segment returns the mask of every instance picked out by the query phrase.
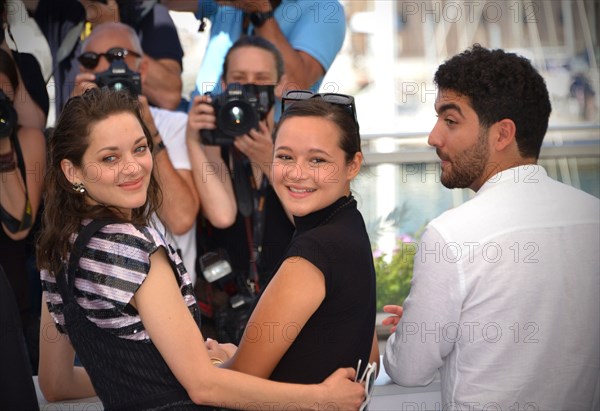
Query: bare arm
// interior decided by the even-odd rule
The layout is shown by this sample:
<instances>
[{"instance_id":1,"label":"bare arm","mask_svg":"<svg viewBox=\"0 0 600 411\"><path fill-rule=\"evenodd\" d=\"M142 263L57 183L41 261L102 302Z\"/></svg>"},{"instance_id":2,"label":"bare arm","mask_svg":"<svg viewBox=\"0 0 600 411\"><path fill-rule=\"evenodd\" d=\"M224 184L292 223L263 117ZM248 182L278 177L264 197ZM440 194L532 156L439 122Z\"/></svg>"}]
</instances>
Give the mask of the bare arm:
<instances>
[{"instance_id":1,"label":"bare arm","mask_svg":"<svg viewBox=\"0 0 600 411\"><path fill-rule=\"evenodd\" d=\"M180 235L188 231L193 225L196 219L200 205L199 197L194 184L191 170L175 169L167 149L163 149L155 153L153 172L159 183L163 194L163 202L158 212L159 216L173 234ZM139 96L145 124L149 130L154 142L155 148L162 139L145 96Z\"/></svg>"},{"instance_id":2,"label":"bare arm","mask_svg":"<svg viewBox=\"0 0 600 411\"><path fill-rule=\"evenodd\" d=\"M356 409L359 404L359 398L363 398L362 386L350 383L347 379L352 372L350 369L340 370L334 374L335 382L330 378L322 385L296 385L276 383L212 366L200 332L181 296L180 291L163 249L151 255L151 267L147 278L135 295L132 301L138 310L143 323L151 338L177 379L184 387L194 402L230 408L248 408L252 406L259 408L284 409L292 404L302 409L321 408L326 402L335 403L341 409ZM331 391L332 384L337 384L341 390Z\"/></svg>"},{"instance_id":3,"label":"bare arm","mask_svg":"<svg viewBox=\"0 0 600 411\"><path fill-rule=\"evenodd\" d=\"M51 402L70 399L92 397L96 394L86 370L82 367L74 367L75 352L67 336L59 333L48 309L46 302L46 292L42 294L40 332L40 352L38 378L40 388L46 400Z\"/></svg>"},{"instance_id":4,"label":"bare arm","mask_svg":"<svg viewBox=\"0 0 600 411\"><path fill-rule=\"evenodd\" d=\"M232 369L264 378L268 378L290 346L294 340L285 333L268 331L273 324L296 324L300 331L325 298L325 282L323 274L312 263L302 258L286 259L262 296L249 321L254 326L259 328L263 337L257 340L251 339L245 334L236 353L226 366Z\"/></svg>"},{"instance_id":5,"label":"bare arm","mask_svg":"<svg viewBox=\"0 0 600 411\"><path fill-rule=\"evenodd\" d=\"M191 12L195 13L198 8L198 0L163 0L160 2L170 10L185 12Z\"/></svg>"},{"instance_id":6,"label":"bare arm","mask_svg":"<svg viewBox=\"0 0 600 411\"><path fill-rule=\"evenodd\" d=\"M220 146L206 146L202 145L199 133L201 129L215 129L215 123L214 108L208 102L208 96L195 96L192 107L188 114L188 126L186 132L186 141L191 162L194 181L202 203L202 213L215 227L224 228L231 226L235 220L237 212L237 207L229 170L221 157Z\"/></svg>"},{"instance_id":7,"label":"bare arm","mask_svg":"<svg viewBox=\"0 0 600 411\"><path fill-rule=\"evenodd\" d=\"M147 62L148 66L147 73L143 80L142 88L144 94L153 105L172 110L176 109L181 101L182 85L181 72L182 68L178 62L172 59L154 59L145 53L144 58Z\"/></svg>"},{"instance_id":8,"label":"bare arm","mask_svg":"<svg viewBox=\"0 0 600 411\"><path fill-rule=\"evenodd\" d=\"M266 21L261 27L255 27L255 34L260 36L268 40L275 45L283 57L287 82L293 84L293 88L300 89L307 89L321 77L324 75L325 71L319 62L311 55L299 50L295 50L282 32L276 20L272 18ZM228 4L241 9L246 12L250 13L255 12L266 12L273 9L269 1L239 0L232 4L223 0L219 4Z\"/></svg>"},{"instance_id":9,"label":"bare arm","mask_svg":"<svg viewBox=\"0 0 600 411\"><path fill-rule=\"evenodd\" d=\"M163 193L163 201L158 213L162 220L173 234L178 235L182 235L191 229L196 219L200 206L200 201L193 180L192 172L188 170L176 170L168 158L168 154L164 150L156 155L154 169Z\"/></svg>"},{"instance_id":10,"label":"bare arm","mask_svg":"<svg viewBox=\"0 0 600 411\"><path fill-rule=\"evenodd\" d=\"M308 53L294 49L287 40L274 19L270 19L261 27L256 29L256 33L273 43L280 52L283 58L284 62L286 78L285 85L282 81L279 88L283 87L297 89L308 89L319 79L325 74L325 70L317 60ZM278 91L278 96L282 93Z\"/></svg>"}]
</instances>

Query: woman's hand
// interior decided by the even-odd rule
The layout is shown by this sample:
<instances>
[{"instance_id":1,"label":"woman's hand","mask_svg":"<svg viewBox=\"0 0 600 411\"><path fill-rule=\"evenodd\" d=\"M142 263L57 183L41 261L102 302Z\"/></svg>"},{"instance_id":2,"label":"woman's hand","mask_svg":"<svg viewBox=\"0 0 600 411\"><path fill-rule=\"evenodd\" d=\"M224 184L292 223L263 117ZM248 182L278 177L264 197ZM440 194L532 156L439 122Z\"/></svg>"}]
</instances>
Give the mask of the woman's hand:
<instances>
[{"instance_id":1,"label":"woman's hand","mask_svg":"<svg viewBox=\"0 0 600 411\"><path fill-rule=\"evenodd\" d=\"M229 343L221 344L214 340L208 338L205 343L205 345L209 353L210 359L218 359L224 362L228 361L236 352L238 347L236 345Z\"/></svg>"},{"instance_id":2,"label":"woman's hand","mask_svg":"<svg viewBox=\"0 0 600 411\"><path fill-rule=\"evenodd\" d=\"M261 170L263 174L270 178L271 170L271 164L273 160L273 150L274 146L271 131L268 127L266 121L260 121L258 125L258 129L252 129L246 134L235 138L234 145L237 149L249 158L253 165L252 169L254 170L256 165Z\"/></svg>"},{"instance_id":3,"label":"woman's hand","mask_svg":"<svg viewBox=\"0 0 600 411\"><path fill-rule=\"evenodd\" d=\"M325 403L321 404L320 409L358 410L365 398L365 389L363 384L354 382L355 372L354 368L342 368L337 370L326 379L321 385L326 390Z\"/></svg>"},{"instance_id":4,"label":"woman's hand","mask_svg":"<svg viewBox=\"0 0 600 411\"><path fill-rule=\"evenodd\" d=\"M213 130L216 128L216 119L214 109L211 104L211 98L207 94L202 96L195 96L192 103L192 106L188 113L188 121L187 125L186 138L194 142L200 143L199 131L204 129Z\"/></svg>"}]
</instances>

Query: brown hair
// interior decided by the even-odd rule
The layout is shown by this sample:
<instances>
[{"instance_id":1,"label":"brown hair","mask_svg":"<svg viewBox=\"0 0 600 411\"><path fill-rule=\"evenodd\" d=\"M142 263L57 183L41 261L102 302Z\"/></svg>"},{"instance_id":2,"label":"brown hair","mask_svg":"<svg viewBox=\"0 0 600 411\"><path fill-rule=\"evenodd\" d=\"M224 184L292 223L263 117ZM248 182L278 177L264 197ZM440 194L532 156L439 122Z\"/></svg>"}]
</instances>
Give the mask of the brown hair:
<instances>
[{"instance_id":1,"label":"brown hair","mask_svg":"<svg viewBox=\"0 0 600 411\"><path fill-rule=\"evenodd\" d=\"M48 142L48 164L45 177L45 187L44 210L42 218L42 227L37 246L37 260L39 269L48 269L51 275L56 275L64 262L71 247L70 240L71 235L79 231L82 220L88 218L93 219L110 218L125 222L120 213L112 207L103 205L91 205L86 203L84 196L74 190L62 171L61 160L68 159L77 167L82 167L82 159L89 145L89 136L94 125L114 114L127 113L133 114L141 124L150 149L152 149L152 138L142 119L139 102L128 93L114 91L107 88L94 88L80 96L71 98L62 111ZM157 180L151 175L146 202L140 207L133 210L130 222L136 225L147 225L152 214L160 207L162 196Z\"/></svg>"}]
</instances>

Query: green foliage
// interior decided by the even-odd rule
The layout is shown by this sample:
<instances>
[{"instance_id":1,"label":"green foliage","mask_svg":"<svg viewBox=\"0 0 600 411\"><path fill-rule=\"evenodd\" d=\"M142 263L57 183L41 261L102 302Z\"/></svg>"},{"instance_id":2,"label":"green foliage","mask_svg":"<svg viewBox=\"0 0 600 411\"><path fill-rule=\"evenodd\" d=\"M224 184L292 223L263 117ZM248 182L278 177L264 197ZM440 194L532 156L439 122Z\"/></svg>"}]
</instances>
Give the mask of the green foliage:
<instances>
[{"instance_id":1,"label":"green foliage","mask_svg":"<svg viewBox=\"0 0 600 411\"><path fill-rule=\"evenodd\" d=\"M383 311L383 306L389 304L402 305L410 290L413 270L414 257L419 244L415 241L402 241L406 239L399 239L398 245L390 259L384 254L374 257L374 262L376 274L377 290L377 312Z\"/></svg>"},{"instance_id":2,"label":"green foliage","mask_svg":"<svg viewBox=\"0 0 600 411\"><path fill-rule=\"evenodd\" d=\"M402 305L410 290L413 271L413 261L419 245L419 238L425 226L425 222L414 234L403 234L397 238L396 246L390 257L378 250L374 250L373 257L376 274L377 312L383 312L383 306L389 304ZM367 224L369 237L374 248L383 234L392 230L396 232L414 232L406 227L406 223L411 220L409 207L404 203L394 208L386 217L378 217Z\"/></svg>"}]
</instances>

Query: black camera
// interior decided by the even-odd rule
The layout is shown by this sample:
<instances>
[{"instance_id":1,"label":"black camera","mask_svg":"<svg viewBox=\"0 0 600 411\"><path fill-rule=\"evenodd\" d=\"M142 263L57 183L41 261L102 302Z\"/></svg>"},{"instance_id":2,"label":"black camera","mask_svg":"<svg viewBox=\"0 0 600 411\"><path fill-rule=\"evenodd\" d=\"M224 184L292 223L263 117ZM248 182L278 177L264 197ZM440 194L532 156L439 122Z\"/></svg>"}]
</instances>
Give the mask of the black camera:
<instances>
[{"instance_id":1,"label":"black camera","mask_svg":"<svg viewBox=\"0 0 600 411\"><path fill-rule=\"evenodd\" d=\"M110 66L106 71L96 74L96 78L95 83L100 87L106 86L110 89L118 91L127 90L132 96L137 97L141 92L141 79L140 74L129 69L123 59L117 59L112 62Z\"/></svg>"},{"instance_id":2,"label":"black camera","mask_svg":"<svg viewBox=\"0 0 600 411\"><path fill-rule=\"evenodd\" d=\"M2 90L0 90L0 138L10 137L12 134L17 124L17 114L12 104L12 103Z\"/></svg>"},{"instance_id":3,"label":"black camera","mask_svg":"<svg viewBox=\"0 0 600 411\"><path fill-rule=\"evenodd\" d=\"M213 97L212 104L215 110L216 122L216 129L212 130L206 129L201 130L200 134L204 144L225 146L233 144L235 138L257 128L259 121L264 120L275 102L274 85L262 85L231 83L222 94Z\"/></svg>"}]
</instances>

